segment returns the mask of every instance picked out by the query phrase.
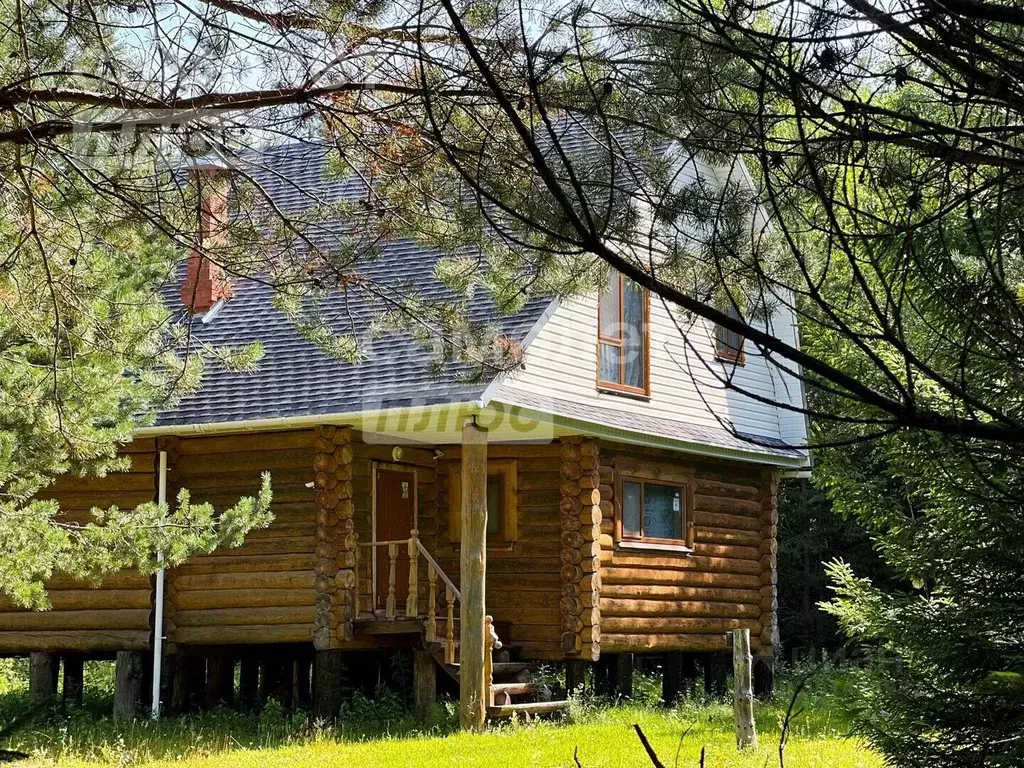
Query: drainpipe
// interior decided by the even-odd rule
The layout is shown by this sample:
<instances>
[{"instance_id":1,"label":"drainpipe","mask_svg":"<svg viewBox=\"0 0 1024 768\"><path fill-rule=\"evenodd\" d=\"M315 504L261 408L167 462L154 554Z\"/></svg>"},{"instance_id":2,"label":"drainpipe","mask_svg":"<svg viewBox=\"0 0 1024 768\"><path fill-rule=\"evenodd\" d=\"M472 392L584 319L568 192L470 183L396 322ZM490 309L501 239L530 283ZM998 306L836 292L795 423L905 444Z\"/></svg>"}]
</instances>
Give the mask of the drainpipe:
<instances>
[{"instance_id":1,"label":"drainpipe","mask_svg":"<svg viewBox=\"0 0 1024 768\"><path fill-rule=\"evenodd\" d=\"M161 682L163 639L163 628L165 570L161 567L156 574L153 660L152 683L152 719L159 719L161 712L160 694ZM161 506L167 503L167 451L159 451L158 490L157 501ZM158 562L163 563L163 554L158 552Z\"/></svg>"}]
</instances>

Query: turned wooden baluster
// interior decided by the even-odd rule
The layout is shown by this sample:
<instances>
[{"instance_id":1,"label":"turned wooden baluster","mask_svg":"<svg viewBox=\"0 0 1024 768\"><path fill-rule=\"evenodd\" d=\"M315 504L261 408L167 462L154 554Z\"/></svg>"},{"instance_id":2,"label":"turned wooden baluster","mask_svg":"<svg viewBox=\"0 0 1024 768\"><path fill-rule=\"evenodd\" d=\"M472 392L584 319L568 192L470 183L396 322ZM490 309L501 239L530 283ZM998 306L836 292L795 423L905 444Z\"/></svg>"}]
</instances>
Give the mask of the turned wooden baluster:
<instances>
[{"instance_id":1,"label":"turned wooden baluster","mask_svg":"<svg viewBox=\"0 0 1024 768\"><path fill-rule=\"evenodd\" d=\"M405 609L406 617L414 617L418 616L418 560L419 556L418 543L418 530L412 529L410 533L410 538L408 544L409 566L409 589Z\"/></svg>"},{"instance_id":2,"label":"turned wooden baluster","mask_svg":"<svg viewBox=\"0 0 1024 768\"><path fill-rule=\"evenodd\" d=\"M389 565L388 594L386 601L386 619L396 619L396 568L398 553L398 543L388 543Z\"/></svg>"},{"instance_id":3,"label":"turned wooden baluster","mask_svg":"<svg viewBox=\"0 0 1024 768\"><path fill-rule=\"evenodd\" d=\"M425 638L427 643L432 643L436 641L436 590L437 574L432 564L428 563L428 568L427 572L428 578L427 615L425 629Z\"/></svg>"},{"instance_id":4,"label":"turned wooden baluster","mask_svg":"<svg viewBox=\"0 0 1024 768\"><path fill-rule=\"evenodd\" d=\"M446 627L446 635L445 658L447 664L452 665L455 663L454 619L454 595L450 587L446 587L447 614Z\"/></svg>"},{"instance_id":5,"label":"turned wooden baluster","mask_svg":"<svg viewBox=\"0 0 1024 768\"><path fill-rule=\"evenodd\" d=\"M485 618L484 638L487 645L484 657L484 667L485 699L488 706L495 706L495 697L493 691L493 652L501 649L502 645L493 626L493 618L488 615Z\"/></svg>"},{"instance_id":6,"label":"turned wooden baluster","mask_svg":"<svg viewBox=\"0 0 1024 768\"><path fill-rule=\"evenodd\" d=\"M353 533L353 572L355 576L353 590L353 619L358 619L360 611L360 582L359 559L359 538L357 533Z\"/></svg>"}]
</instances>

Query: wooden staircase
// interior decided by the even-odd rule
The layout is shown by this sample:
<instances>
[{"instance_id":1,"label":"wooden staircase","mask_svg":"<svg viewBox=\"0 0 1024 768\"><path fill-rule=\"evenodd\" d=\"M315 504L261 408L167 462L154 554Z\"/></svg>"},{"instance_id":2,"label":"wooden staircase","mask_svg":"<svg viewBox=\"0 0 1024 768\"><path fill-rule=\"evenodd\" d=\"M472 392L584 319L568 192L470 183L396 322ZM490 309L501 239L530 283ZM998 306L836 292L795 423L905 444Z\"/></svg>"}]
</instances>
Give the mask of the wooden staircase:
<instances>
[{"instance_id":1,"label":"wooden staircase","mask_svg":"<svg viewBox=\"0 0 1024 768\"><path fill-rule=\"evenodd\" d=\"M367 543L363 547L386 547L389 560L389 588L383 614L356 618L355 633L368 635L401 634L417 636L424 649L431 651L436 664L458 683L460 671L457 621L454 606L456 601L461 601L461 593L424 547L414 530L409 541ZM525 719L562 712L568 708L568 701L539 700L545 689L529 679L535 665L525 662L511 661L495 631L492 616L486 616L485 638L488 645L484 671L487 714L493 718L521 717ZM409 590L404 611L398 611L395 598L396 562L400 545L407 548L411 564ZM418 587L417 562L421 555L426 562L427 580L427 609L425 615L419 615L416 596ZM437 615L438 580L444 584L444 604L441 617ZM357 606L359 595L354 595Z\"/></svg>"}]
</instances>

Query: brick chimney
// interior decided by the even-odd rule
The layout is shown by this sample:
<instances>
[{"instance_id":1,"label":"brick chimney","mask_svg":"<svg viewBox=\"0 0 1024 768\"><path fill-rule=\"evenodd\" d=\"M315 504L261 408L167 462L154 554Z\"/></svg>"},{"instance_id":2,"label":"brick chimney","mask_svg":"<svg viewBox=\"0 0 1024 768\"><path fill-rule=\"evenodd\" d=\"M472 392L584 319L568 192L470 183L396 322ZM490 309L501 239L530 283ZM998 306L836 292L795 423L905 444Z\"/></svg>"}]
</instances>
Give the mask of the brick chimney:
<instances>
[{"instance_id":1,"label":"brick chimney","mask_svg":"<svg viewBox=\"0 0 1024 768\"><path fill-rule=\"evenodd\" d=\"M180 298L183 304L194 314L207 312L219 301L229 299L234 292L221 266L211 261L205 254L227 243L228 186L226 169L221 165L207 164L192 166L189 170L192 181L198 191L199 205L198 215L199 227L196 236L196 248L190 253L187 264L187 274L181 286Z\"/></svg>"}]
</instances>

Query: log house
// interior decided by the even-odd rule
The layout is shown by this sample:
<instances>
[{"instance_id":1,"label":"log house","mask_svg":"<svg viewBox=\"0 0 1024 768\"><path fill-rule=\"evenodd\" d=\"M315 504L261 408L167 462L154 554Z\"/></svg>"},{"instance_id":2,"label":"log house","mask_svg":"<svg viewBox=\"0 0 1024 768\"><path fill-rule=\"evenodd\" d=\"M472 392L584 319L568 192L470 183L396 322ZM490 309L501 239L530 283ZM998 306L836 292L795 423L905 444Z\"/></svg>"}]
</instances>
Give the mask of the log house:
<instances>
[{"instance_id":1,"label":"log house","mask_svg":"<svg viewBox=\"0 0 1024 768\"><path fill-rule=\"evenodd\" d=\"M197 285L167 290L184 318L207 345L263 341L268 355L255 373L213 371L202 389L139 431L125 450L131 471L102 478L62 477L49 491L68 520L83 520L92 508L127 507L154 500L162 481L172 503L180 487L221 508L256 490L263 471L272 473L274 522L237 547L192 559L164 573L162 616L157 626L155 578L135 573L116 573L97 586L56 575L49 584L53 610L29 613L0 596L0 655L32 655L34 696L56 694L55 663L65 664L65 696L80 697L82 659L118 657L118 712L133 717L156 669L161 702L178 710L233 699L246 708L260 695L298 702L309 698L318 717L338 713L343 677L352 683L366 654L404 649L414 654L416 710L425 713L437 690L437 670L458 679L463 726L478 729L486 717L557 710L560 703L528 701L535 688L521 677L531 662L565 662L570 689L588 665L620 692L628 689L634 654L663 655L667 700L673 700L694 659L726 656L731 630L747 629L764 690L776 648L776 511L779 476L807 469L805 423L790 411L764 401L801 402L800 378L782 375L752 348L716 358L717 330L690 319L685 341L671 312L616 276L601 294L567 301L533 299L515 316L501 316L484 295L473 298L473 311L526 351L520 370L472 377L464 363L450 361L437 376L428 350L410 336L374 341L369 326L370 304L349 292L330 299L337 316L354 317L371 351L361 364L339 363L302 338L273 306L267 286L240 280L225 290L223 274L193 254L186 278ZM353 194L324 170L324 150L305 146L280 149L269 189L284 209L294 210ZM378 281L416 280L427 297L443 301L447 291L431 275L439 255L403 240L388 245L368 269ZM685 362L694 348L761 397L743 397ZM779 310L765 327L794 343L794 319ZM242 664L238 696L231 690L235 663ZM156 633L162 638L159 664L152 659Z\"/></svg>"}]
</instances>

